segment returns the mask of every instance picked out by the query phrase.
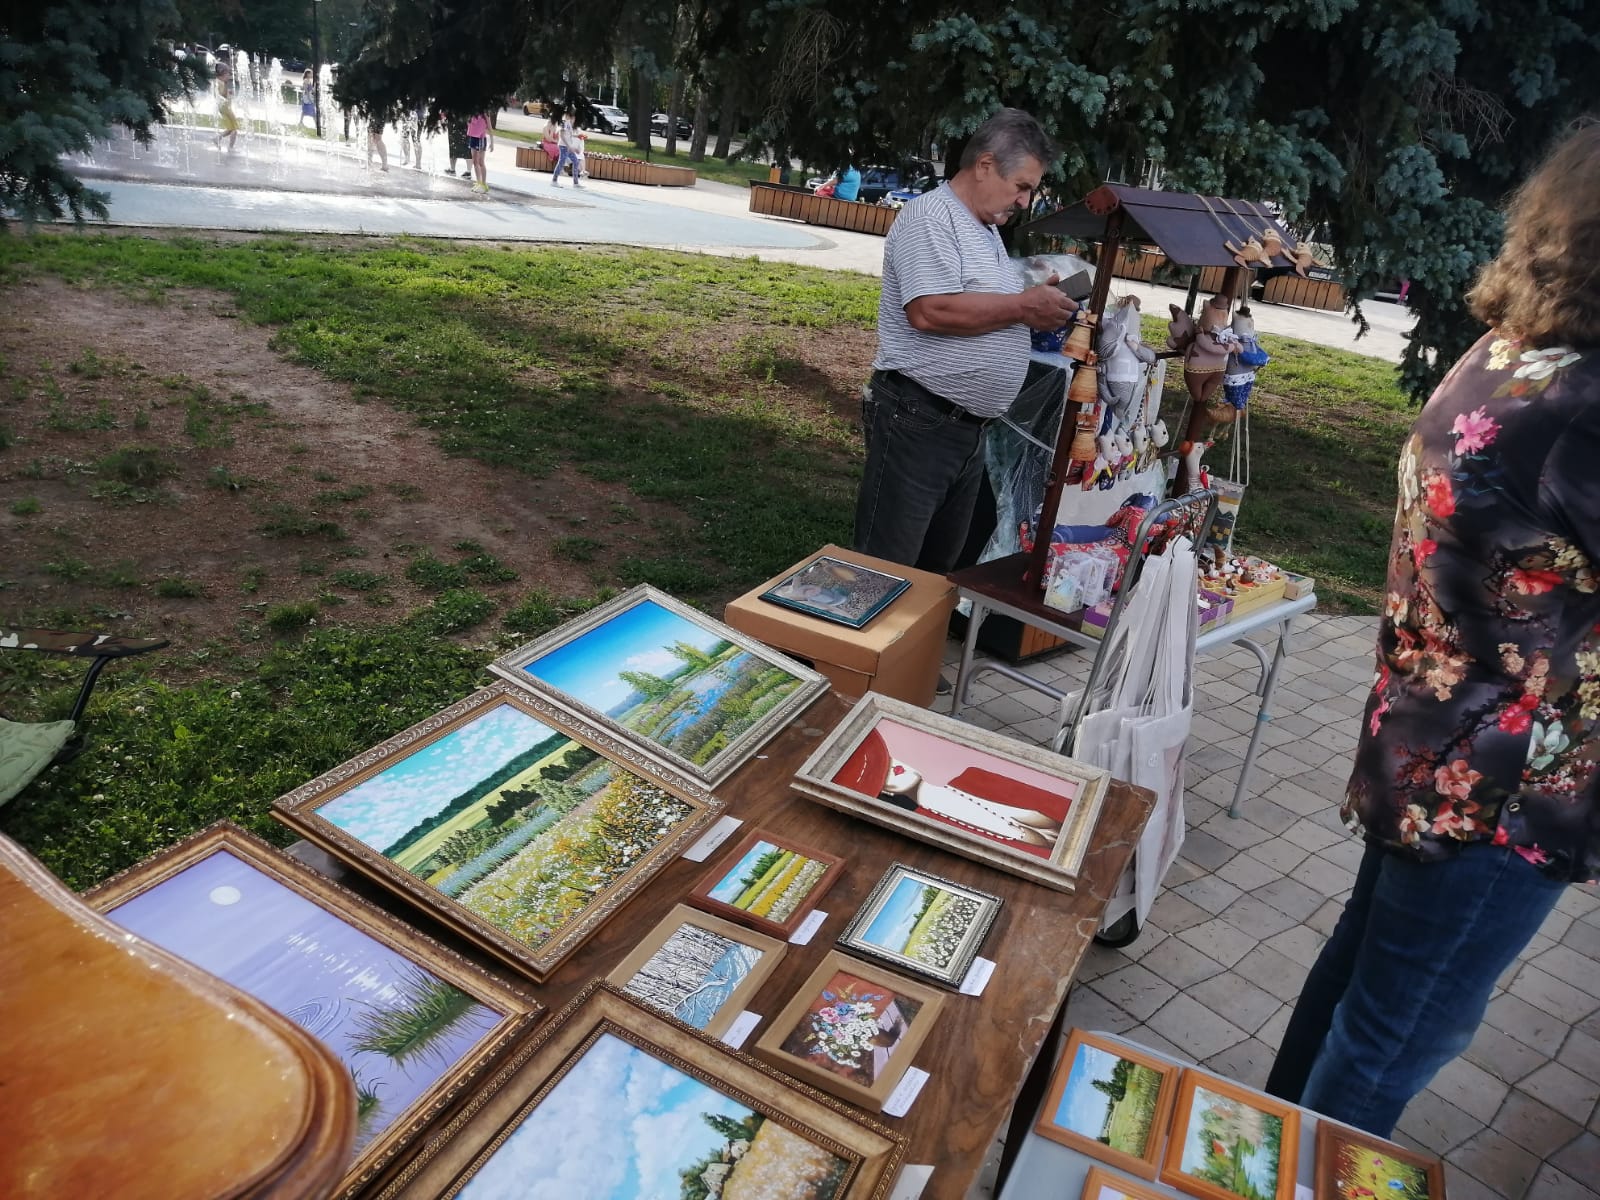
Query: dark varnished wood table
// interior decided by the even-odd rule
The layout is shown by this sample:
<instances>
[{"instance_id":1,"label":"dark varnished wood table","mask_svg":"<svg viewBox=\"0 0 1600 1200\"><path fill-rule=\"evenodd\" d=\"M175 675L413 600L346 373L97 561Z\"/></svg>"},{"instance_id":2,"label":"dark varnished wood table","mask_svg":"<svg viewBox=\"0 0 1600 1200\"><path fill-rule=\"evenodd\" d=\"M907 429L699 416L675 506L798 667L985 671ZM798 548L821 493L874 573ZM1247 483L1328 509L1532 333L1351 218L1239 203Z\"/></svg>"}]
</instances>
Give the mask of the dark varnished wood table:
<instances>
[{"instance_id":1,"label":"dark varnished wood table","mask_svg":"<svg viewBox=\"0 0 1600 1200\"><path fill-rule=\"evenodd\" d=\"M846 858L845 873L820 904L830 916L808 946L794 946L747 1007L767 1018L774 1016L811 973L888 866L896 860L999 895L1005 904L980 953L998 964L981 997L952 996L913 1062L932 1076L905 1119L881 1118L909 1138L905 1162L933 1164L935 1170L923 1194L926 1200L958 1200L965 1196L1014 1107L1031 1114L1038 1100L1023 1093L1037 1058L1043 1062L1031 1083L1042 1089L1051 1065L1044 1048L1060 1019L1071 982L1152 808L1153 794L1121 782L1111 784L1075 894L1060 893L834 811L791 790L790 778L850 706L831 692L814 703L714 792L745 825L703 864L677 858L532 993L556 1011L592 980L608 974L748 829L760 827ZM419 915L346 874L348 884L414 922ZM496 971L510 971L441 931L440 937ZM321 868L328 862L318 850L301 845L295 852Z\"/></svg>"}]
</instances>

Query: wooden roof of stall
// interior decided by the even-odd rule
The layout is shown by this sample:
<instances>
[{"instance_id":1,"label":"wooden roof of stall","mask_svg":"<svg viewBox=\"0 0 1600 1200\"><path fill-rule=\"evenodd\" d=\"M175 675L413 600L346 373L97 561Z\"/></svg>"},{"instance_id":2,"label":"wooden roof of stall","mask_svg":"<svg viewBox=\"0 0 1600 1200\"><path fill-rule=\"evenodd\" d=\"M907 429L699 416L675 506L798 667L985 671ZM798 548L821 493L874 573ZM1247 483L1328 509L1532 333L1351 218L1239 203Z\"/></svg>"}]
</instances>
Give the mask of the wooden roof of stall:
<instances>
[{"instance_id":1,"label":"wooden roof of stall","mask_svg":"<svg viewBox=\"0 0 1600 1200\"><path fill-rule=\"evenodd\" d=\"M1121 237L1124 244L1144 242L1156 246L1175 264L1199 267L1236 265L1233 254L1224 248L1226 240L1238 245L1270 228L1277 231L1285 247L1293 247L1297 241L1261 203L1251 201L1145 189L1107 182L1073 205L1034 220L1024 227L1028 232L1064 236L1084 241L1104 238L1108 216L1120 210L1123 216ZM1293 265L1280 255L1275 261Z\"/></svg>"}]
</instances>

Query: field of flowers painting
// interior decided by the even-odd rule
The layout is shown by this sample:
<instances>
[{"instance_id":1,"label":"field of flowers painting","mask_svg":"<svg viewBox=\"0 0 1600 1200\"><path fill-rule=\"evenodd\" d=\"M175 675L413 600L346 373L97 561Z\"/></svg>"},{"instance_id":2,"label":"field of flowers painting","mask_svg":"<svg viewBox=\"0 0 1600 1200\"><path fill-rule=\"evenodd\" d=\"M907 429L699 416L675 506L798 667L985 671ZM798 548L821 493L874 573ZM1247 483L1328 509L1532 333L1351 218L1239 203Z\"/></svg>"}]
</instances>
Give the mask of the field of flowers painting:
<instances>
[{"instance_id":1,"label":"field of flowers painting","mask_svg":"<svg viewBox=\"0 0 1600 1200\"><path fill-rule=\"evenodd\" d=\"M908 875L899 880L860 939L869 946L938 969L946 968L970 936L973 922L980 916L983 905L970 897Z\"/></svg>"},{"instance_id":2,"label":"field of flowers painting","mask_svg":"<svg viewBox=\"0 0 1600 1200\"><path fill-rule=\"evenodd\" d=\"M851 1164L703 1082L609 1032L598 1038L472 1174L460 1194L461 1200L683 1200L838 1200Z\"/></svg>"},{"instance_id":3,"label":"field of flowers painting","mask_svg":"<svg viewBox=\"0 0 1600 1200\"><path fill-rule=\"evenodd\" d=\"M531 949L539 949L699 813L695 807L503 701L488 708L318 808L319 815Z\"/></svg>"},{"instance_id":4,"label":"field of flowers painting","mask_svg":"<svg viewBox=\"0 0 1600 1200\"><path fill-rule=\"evenodd\" d=\"M772 843L758 840L708 893L712 898L758 917L781 924L793 916L826 873L829 865Z\"/></svg>"}]
</instances>

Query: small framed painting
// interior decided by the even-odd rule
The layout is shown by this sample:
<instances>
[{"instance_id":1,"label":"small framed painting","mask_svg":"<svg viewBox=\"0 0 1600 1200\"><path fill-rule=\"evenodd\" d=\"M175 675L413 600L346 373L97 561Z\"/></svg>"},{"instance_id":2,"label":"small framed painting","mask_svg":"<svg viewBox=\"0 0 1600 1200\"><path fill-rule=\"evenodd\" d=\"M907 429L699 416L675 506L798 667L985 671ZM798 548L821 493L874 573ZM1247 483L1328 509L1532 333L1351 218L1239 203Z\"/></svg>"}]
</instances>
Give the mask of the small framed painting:
<instances>
[{"instance_id":1,"label":"small framed painting","mask_svg":"<svg viewBox=\"0 0 1600 1200\"><path fill-rule=\"evenodd\" d=\"M1187 1068L1180 1077L1172 1124L1159 1175L1160 1180L1204 1200L1290 1200L1294 1197L1300 1114L1295 1106L1220 1078Z\"/></svg>"},{"instance_id":2,"label":"small framed painting","mask_svg":"<svg viewBox=\"0 0 1600 1200\"><path fill-rule=\"evenodd\" d=\"M1175 1100L1181 1067L1121 1042L1073 1028L1057 1066L1035 1130L1039 1134L1146 1179L1155 1179L1168 1120Z\"/></svg>"},{"instance_id":3,"label":"small framed painting","mask_svg":"<svg viewBox=\"0 0 1600 1200\"><path fill-rule=\"evenodd\" d=\"M996 868L1062 891L1073 891L1110 778L1106 771L869 691L801 767L794 779L794 788L827 805Z\"/></svg>"},{"instance_id":4,"label":"small framed painting","mask_svg":"<svg viewBox=\"0 0 1600 1200\"><path fill-rule=\"evenodd\" d=\"M1317 1125L1314 1179L1314 1200L1445 1200L1446 1194L1443 1167L1438 1157L1412 1151L1370 1134L1323 1119Z\"/></svg>"},{"instance_id":5,"label":"small framed painting","mask_svg":"<svg viewBox=\"0 0 1600 1200\"><path fill-rule=\"evenodd\" d=\"M379 1195L379 1200L492 1200L503 1197L554 1197L593 1200L634 1200L645 1197L793 1200L884 1200L904 1151L904 1139L863 1114L787 1079L774 1070L661 1013L639 1006L607 983L592 983L466 1102L466 1106Z\"/></svg>"},{"instance_id":6,"label":"small framed painting","mask_svg":"<svg viewBox=\"0 0 1600 1200\"><path fill-rule=\"evenodd\" d=\"M761 599L813 616L857 629L862 628L909 587L909 580L828 556L821 556L807 564L761 595Z\"/></svg>"},{"instance_id":7,"label":"small framed painting","mask_svg":"<svg viewBox=\"0 0 1600 1200\"><path fill-rule=\"evenodd\" d=\"M1080 1200L1171 1200L1170 1194L1111 1172L1099 1167L1091 1167L1086 1176Z\"/></svg>"},{"instance_id":8,"label":"small framed painting","mask_svg":"<svg viewBox=\"0 0 1600 1200\"><path fill-rule=\"evenodd\" d=\"M782 960L787 948L784 942L740 927L717 917L678 904L609 975L607 980L638 1002L645 1003L715 1037L721 1035Z\"/></svg>"},{"instance_id":9,"label":"small framed painting","mask_svg":"<svg viewBox=\"0 0 1600 1200\"><path fill-rule=\"evenodd\" d=\"M999 897L896 862L884 874L839 938L840 947L927 977L948 986L960 987L1003 903Z\"/></svg>"},{"instance_id":10,"label":"small framed painting","mask_svg":"<svg viewBox=\"0 0 1600 1200\"><path fill-rule=\"evenodd\" d=\"M691 903L708 911L786 940L842 873L843 859L804 846L792 840L757 829L751 832L696 885L689 897Z\"/></svg>"},{"instance_id":11,"label":"small framed painting","mask_svg":"<svg viewBox=\"0 0 1600 1200\"><path fill-rule=\"evenodd\" d=\"M275 817L390 890L400 894L540 983L633 894L680 854L723 807L704 788L539 698L499 682L468 697L275 801Z\"/></svg>"},{"instance_id":12,"label":"small framed painting","mask_svg":"<svg viewBox=\"0 0 1600 1200\"><path fill-rule=\"evenodd\" d=\"M705 785L720 782L829 687L825 677L759 642L649 586L640 585L491 663L490 669L517 686L548 698L596 722Z\"/></svg>"},{"instance_id":13,"label":"small framed painting","mask_svg":"<svg viewBox=\"0 0 1600 1200\"><path fill-rule=\"evenodd\" d=\"M337 1195L349 1197L363 1191L544 1014L535 1001L291 858L235 826L224 823L208 828L86 893L85 903L131 933L218 976L303 1026L338 1055L355 1086L357 1122L354 1157Z\"/></svg>"},{"instance_id":14,"label":"small framed painting","mask_svg":"<svg viewBox=\"0 0 1600 1200\"><path fill-rule=\"evenodd\" d=\"M870 1109L880 1111L933 1026L945 998L938 991L832 950L757 1041L756 1053L785 1072Z\"/></svg>"}]
</instances>

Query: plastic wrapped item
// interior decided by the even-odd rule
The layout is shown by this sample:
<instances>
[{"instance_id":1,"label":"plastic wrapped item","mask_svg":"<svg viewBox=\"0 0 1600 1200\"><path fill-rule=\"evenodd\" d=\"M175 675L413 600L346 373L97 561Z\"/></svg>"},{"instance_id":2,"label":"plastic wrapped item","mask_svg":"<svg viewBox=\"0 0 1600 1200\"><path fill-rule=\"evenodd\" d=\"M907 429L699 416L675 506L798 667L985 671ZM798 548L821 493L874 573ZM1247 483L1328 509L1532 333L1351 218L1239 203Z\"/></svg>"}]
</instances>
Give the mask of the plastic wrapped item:
<instances>
[{"instance_id":1,"label":"plastic wrapped item","mask_svg":"<svg viewBox=\"0 0 1600 1200\"><path fill-rule=\"evenodd\" d=\"M1071 254L1033 256L1019 261L1019 269L1025 288L1045 283L1054 275L1062 283L1067 294L1080 302L1087 298L1093 287L1094 267L1083 259ZM1031 346L1034 351L1049 353L1060 353L1069 325L1063 325L1059 330L1031 331Z\"/></svg>"}]
</instances>

